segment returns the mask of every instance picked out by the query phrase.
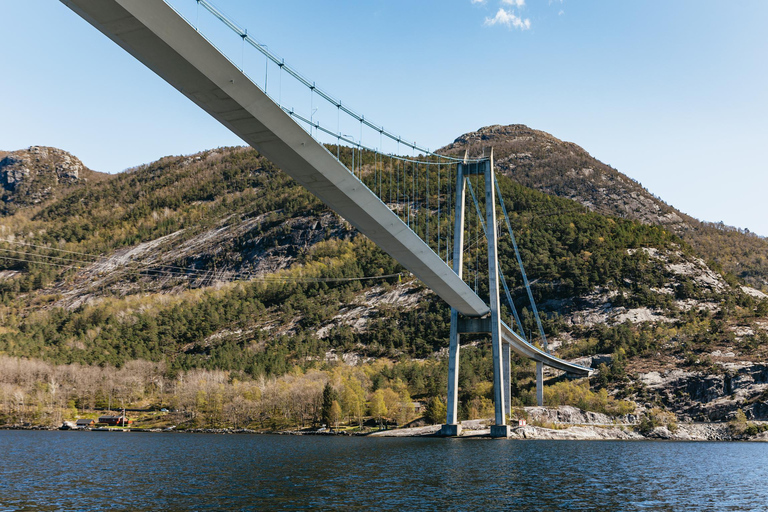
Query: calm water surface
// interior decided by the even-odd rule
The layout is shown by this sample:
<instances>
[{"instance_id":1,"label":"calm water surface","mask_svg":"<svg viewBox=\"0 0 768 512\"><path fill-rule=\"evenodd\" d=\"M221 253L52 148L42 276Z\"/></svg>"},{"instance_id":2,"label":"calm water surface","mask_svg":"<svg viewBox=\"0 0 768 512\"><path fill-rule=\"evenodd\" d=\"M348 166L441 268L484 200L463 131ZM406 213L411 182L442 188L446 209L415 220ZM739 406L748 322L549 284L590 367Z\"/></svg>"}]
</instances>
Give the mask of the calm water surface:
<instances>
[{"instance_id":1,"label":"calm water surface","mask_svg":"<svg viewBox=\"0 0 768 512\"><path fill-rule=\"evenodd\" d=\"M400 510L768 510L768 443L707 443L465 440L460 439L294 437L290 436L0 431L0 511L33 510L353 510L365 509Z\"/></svg>"}]
</instances>

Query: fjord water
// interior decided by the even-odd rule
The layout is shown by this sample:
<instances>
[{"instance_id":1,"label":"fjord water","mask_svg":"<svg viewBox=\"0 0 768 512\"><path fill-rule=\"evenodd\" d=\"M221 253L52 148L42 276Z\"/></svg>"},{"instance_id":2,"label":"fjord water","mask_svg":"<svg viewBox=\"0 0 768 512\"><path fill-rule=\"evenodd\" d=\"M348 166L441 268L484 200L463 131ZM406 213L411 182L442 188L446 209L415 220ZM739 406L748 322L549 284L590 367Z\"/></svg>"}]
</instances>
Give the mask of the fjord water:
<instances>
[{"instance_id":1,"label":"fjord water","mask_svg":"<svg viewBox=\"0 0 768 512\"><path fill-rule=\"evenodd\" d=\"M724 443L528 441L415 438L364 438L300 436L0 431L0 510L339 510L344 509L415 510L766 510L768 506L768 443Z\"/></svg>"}]
</instances>

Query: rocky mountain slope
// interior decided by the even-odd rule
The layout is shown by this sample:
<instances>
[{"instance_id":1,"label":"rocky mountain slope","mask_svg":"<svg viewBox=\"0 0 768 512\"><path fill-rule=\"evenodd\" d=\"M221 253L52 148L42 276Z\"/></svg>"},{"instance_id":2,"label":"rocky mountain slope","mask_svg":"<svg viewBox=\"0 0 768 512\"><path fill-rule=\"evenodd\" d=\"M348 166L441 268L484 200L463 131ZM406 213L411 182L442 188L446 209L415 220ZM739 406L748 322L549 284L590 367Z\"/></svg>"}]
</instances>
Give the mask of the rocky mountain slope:
<instances>
[{"instance_id":1,"label":"rocky mountain slope","mask_svg":"<svg viewBox=\"0 0 768 512\"><path fill-rule=\"evenodd\" d=\"M19 207L35 205L91 180L100 180L105 176L86 168L79 159L61 149L39 146L34 146L27 149L0 153L0 213L6 215L14 212Z\"/></svg>"},{"instance_id":2,"label":"rocky mountain slope","mask_svg":"<svg viewBox=\"0 0 768 512\"><path fill-rule=\"evenodd\" d=\"M768 240L745 231L720 224L699 221L670 206L647 190L642 185L593 157L578 145L560 140L547 133L521 125L495 125L462 135L442 150L460 155L468 148L473 154L493 146L496 166L498 170L523 185L560 197L572 199L600 213L662 226L680 236L701 254L706 256L725 270L743 279L752 286L768 292Z\"/></svg>"},{"instance_id":3,"label":"rocky mountain slope","mask_svg":"<svg viewBox=\"0 0 768 512\"><path fill-rule=\"evenodd\" d=\"M171 373L196 368L232 371L249 378L384 359L400 361L401 377L413 395L442 393L441 371L427 377L415 369L424 361L440 361L447 344L449 310L391 259L257 153L247 148L222 148L184 157L168 157L114 176L92 173L71 156L50 148L32 148L2 157L7 210L0 223L0 354L38 358L61 364L122 365L137 358L164 362ZM511 218L552 347L562 357L579 358L599 369L591 384L637 402L639 408L665 407L691 419L725 419L741 408L757 419L767 418L764 363L768 354L768 296L740 281L751 276L709 265L699 241L689 238L694 221L652 196L638 184L591 157L578 147L525 127L489 127L457 139L446 151L494 145L502 192L511 206ZM466 415L481 410L488 396L488 346L479 339L468 337L461 384ZM509 242L502 241L499 254L527 333L536 330ZM513 367L515 399L524 406L533 400L531 364L518 359ZM760 265L749 267L760 277ZM563 377L551 373L552 384Z\"/></svg>"}]
</instances>

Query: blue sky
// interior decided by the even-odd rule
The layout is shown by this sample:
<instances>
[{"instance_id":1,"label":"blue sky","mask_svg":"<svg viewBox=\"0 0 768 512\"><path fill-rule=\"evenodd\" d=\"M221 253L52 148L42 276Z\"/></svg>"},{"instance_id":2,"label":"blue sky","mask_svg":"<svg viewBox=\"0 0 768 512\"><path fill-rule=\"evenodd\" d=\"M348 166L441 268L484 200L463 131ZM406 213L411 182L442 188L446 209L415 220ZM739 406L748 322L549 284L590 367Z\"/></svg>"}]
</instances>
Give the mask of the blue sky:
<instances>
[{"instance_id":1,"label":"blue sky","mask_svg":"<svg viewBox=\"0 0 768 512\"><path fill-rule=\"evenodd\" d=\"M698 218L738 226L768 237L768 160L763 155L768 144L768 38L764 37L768 3L763 0L717 1L523 0L341 0L330 2L303 0L212 0L220 8L316 84L381 125L424 146L434 149L484 125L522 123L582 146L594 156L635 179L669 203ZM5 25L0 32L1 97L0 150L14 150L36 144L55 146L70 151L95 170L115 172L171 154L186 154L213 147L243 143L177 92L55 0L0 0ZM214 34L214 22L203 13L198 21L195 0L171 0L180 11ZM261 77L257 58L241 55L245 67ZM235 43L227 52L236 61L239 46Z\"/></svg>"}]
</instances>

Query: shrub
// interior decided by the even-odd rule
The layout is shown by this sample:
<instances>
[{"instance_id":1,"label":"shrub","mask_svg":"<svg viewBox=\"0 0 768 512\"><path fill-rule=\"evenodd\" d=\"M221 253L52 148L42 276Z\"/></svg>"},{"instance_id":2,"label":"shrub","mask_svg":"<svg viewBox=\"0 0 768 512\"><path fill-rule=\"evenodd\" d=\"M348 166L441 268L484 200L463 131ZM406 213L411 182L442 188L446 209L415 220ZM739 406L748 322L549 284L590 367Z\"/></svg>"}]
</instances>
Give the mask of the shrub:
<instances>
[{"instance_id":1,"label":"shrub","mask_svg":"<svg viewBox=\"0 0 768 512\"><path fill-rule=\"evenodd\" d=\"M637 429L642 433L646 434L658 427L665 427L672 432L676 432L678 430L678 426L675 415L658 407L655 407L645 413Z\"/></svg>"},{"instance_id":2,"label":"shrub","mask_svg":"<svg viewBox=\"0 0 768 512\"><path fill-rule=\"evenodd\" d=\"M552 386L544 387L544 400L546 404L552 406L567 405L576 406L583 410L603 413L612 416L619 416L632 413L635 409L634 401L618 400L608 395L607 390L603 388L595 393L590 389L586 380L558 382Z\"/></svg>"}]
</instances>

